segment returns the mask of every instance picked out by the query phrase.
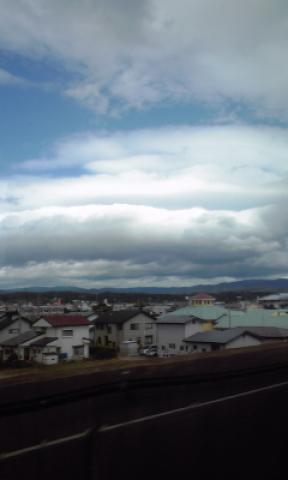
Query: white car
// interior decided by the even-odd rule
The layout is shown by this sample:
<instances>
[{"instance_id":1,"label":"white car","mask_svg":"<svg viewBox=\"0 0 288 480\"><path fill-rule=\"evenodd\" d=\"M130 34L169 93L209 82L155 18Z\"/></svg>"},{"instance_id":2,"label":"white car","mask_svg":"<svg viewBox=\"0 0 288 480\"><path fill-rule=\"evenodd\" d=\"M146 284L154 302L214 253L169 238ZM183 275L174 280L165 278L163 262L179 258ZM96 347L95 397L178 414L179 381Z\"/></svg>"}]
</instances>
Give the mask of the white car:
<instances>
[{"instance_id":1,"label":"white car","mask_svg":"<svg viewBox=\"0 0 288 480\"><path fill-rule=\"evenodd\" d=\"M146 347L144 347L143 351L143 355L148 356L157 356L158 354L158 350L157 345L150 345Z\"/></svg>"}]
</instances>

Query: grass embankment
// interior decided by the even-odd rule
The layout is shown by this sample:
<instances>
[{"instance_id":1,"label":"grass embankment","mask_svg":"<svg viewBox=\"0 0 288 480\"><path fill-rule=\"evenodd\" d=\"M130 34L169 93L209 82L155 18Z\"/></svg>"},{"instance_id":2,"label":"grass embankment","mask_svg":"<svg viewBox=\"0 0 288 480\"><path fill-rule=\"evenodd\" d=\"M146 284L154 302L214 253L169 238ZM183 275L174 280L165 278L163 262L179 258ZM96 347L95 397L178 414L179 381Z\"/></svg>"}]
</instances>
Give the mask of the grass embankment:
<instances>
[{"instance_id":1,"label":"grass embankment","mask_svg":"<svg viewBox=\"0 0 288 480\"><path fill-rule=\"evenodd\" d=\"M218 359L226 362L225 357L229 363L229 358L237 356L244 357L261 351L265 358L265 352L269 357L276 350L283 350L282 356L287 357L288 342L272 342L263 345L212 352L200 353L194 353L186 355L176 356L166 358L140 357L121 357L103 360L91 360L93 359L65 362L54 365L48 366L36 364L28 368L0 368L0 384L11 383L22 383L28 381L37 381L50 380L55 378L68 377L76 375L82 375L99 372L138 367L156 366L186 362L192 363L204 360L214 360Z\"/></svg>"}]
</instances>

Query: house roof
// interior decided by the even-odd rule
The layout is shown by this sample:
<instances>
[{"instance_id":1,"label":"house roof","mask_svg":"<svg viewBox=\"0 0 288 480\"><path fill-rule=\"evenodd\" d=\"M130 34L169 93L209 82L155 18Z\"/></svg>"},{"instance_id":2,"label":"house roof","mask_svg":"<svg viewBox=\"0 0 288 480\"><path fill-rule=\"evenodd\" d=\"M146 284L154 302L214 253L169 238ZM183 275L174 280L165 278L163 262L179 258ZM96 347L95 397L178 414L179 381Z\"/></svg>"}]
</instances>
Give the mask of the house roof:
<instances>
[{"instance_id":1,"label":"house roof","mask_svg":"<svg viewBox=\"0 0 288 480\"><path fill-rule=\"evenodd\" d=\"M197 318L206 321L217 320L226 315L228 315L228 310L223 307L212 305L204 306L206 305L196 306L191 305L183 307L165 315L166 316L187 316Z\"/></svg>"},{"instance_id":2,"label":"house roof","mask_svg":"<svg viewBox=\"0 0 288 480\"><path fill-rule=\"evenodd\" d=\"M15 322L15 319L7 318L9 317L4 316L4 319L3 316L0 320L0 331L5 329L5 328L10 326L11 325Z\"/></svg>"},{"instance_id":3,"label":"house roof","mask_svg":"<svg viewBox=\"0 0 288 480\"><path fill-rule=\"evenodd\" d=\"M6 340L2 342L1 343L2 346L9 346L14 347L31 340L36 337L41 335L42 334L34 330L29 330L19 335Z\"/></svg>"},{"instance_id":4,"label":"house roof","mask_svg":"<svg viewBox=\"0 0 288 480\"><path fill-rule=\"evenodd\" d=\"M142 310L138 309L130 309L128 310L110 311L108 312L100 313L96 319L94 321L95 324L103 323L112 324L122 324L140 314L142 314L146 316L152 320L154 320L154 318L146 312Z\"/></svg>"},{"instance_id":5,"label":"house roof","mask_svg":"<svg viewBox=\"0 0 288 480\"><path fill-rule=\"evenodd\" d=\"M192 300L214 300L216 299L212 296L208 294L204 293L200 293L196 294L192 296L191 297Z\"/></svg>"},{"instance_id":6,"label":"house roof","mask_svg":"<svg viewBox=\"0 0 288 480\"><path fill-rule=\"evenodd\" d=\"M258 298L258 301L285 301L287 300L288 302L288 293L280 293L276 294L273 294Z\"/></svg>"},{"instance_id":7,"label":"house roof","mask_svg":"<svg viewBox=\"0 0 288 480\"><path fill-rule=\"evenodd\" d=\"M204 322L206 321L193 316L183 315L174 315L168 314L170 315L164 315L158 318L156 322L158 324L185 324L190 322L193 320L195 320L199 322Z\"/></svg>"},{"instance_id":8,"label":"house roof","mask_svg":"<svg viewBox=\"0 0 288 480\"><path fill-rule=\"evenodd\" d=\"M11 326L16 321L21 320L25 321L29 324L31 325L32 322L28 319L23 317L16 313L10 314L12 313L4 313L4 315L1 315L0 320L0 331L5 329L7 327Z\"/></svg>"},{"instance_id":9,"label":"house roof","mask_svg":"<svg viewBox=\"0 0 288 480\"><path fill-rule=\"evenodd\" d=\"M41 338L29 344L33 347L37 347L41 348L46 346L50 343L54 342L56 339L57 341L57 337L43 337L45 338Z\"/></svg>"},{"instance_id":10,"label":"house roof","mask_svg":"<svg viewBox=\"0 0 288 480\"><path fill-rule=\"evenodd\" d=\"M221 330L217 330L217 329L206 332L200 332L193 335L183 340L186 342L197 343L205 343L226 344L235 339L243 335L249 335L261 339L271 339L288 338L288 329L281 329L273 327L254 327L245 328L238 327L234 328L227 329Z\"/></svg>"},{"instance_id":11,"label":"house roof","mask_svg":"<svg viewBox=\"0 0 288 480\"><path fill-rule=\"evenodd\" d=\"M248 332L255 336L259 338L271 339L284 338L288 338L288 328L267 327L263 327L259 326L260 327L249 327L245 329L245 332Z\"/></svg>"},{"instance_id":12,"label":"house roof","mask_svg":"<svg viewBox=\"0 0 288 480\"><path fill-rule=\"evenodd\" d=\"M224 316L217 321L217 327L221 328L238 327L243 327L247 328L254 327L267 327L288 328L288 309L273 309L254 308L248 309L245 311L235 311L233 310L229 311L228 315Z\"/></svg>"},{"instance_id":13,"label":"house roof","mask_svg":"<svg viewBox=\"0 0 288 480\"><path fill-rule=\"evenodd\" d=\"M224 344L228 343L232 340L242 335L244 330L241 328L232 328L234 329L220 330L213 330L206 332L200 332L193 335L183 340L183 341L187 342L196 343L209 343Z\"/></svg>"},{"instance_id":14,"label":"house roof","mask_svg":"<svg viewBox=\"0 0 288 480\"><path fill-rule=\"evenodd\" d=\"M56 314L52 315L45 315L41 317L41 318L45 319L48 323L54 327L75 326L86 326L91 325L91 323L86 317L82 315L59 314Z\"/></svg>"}]
</instances>

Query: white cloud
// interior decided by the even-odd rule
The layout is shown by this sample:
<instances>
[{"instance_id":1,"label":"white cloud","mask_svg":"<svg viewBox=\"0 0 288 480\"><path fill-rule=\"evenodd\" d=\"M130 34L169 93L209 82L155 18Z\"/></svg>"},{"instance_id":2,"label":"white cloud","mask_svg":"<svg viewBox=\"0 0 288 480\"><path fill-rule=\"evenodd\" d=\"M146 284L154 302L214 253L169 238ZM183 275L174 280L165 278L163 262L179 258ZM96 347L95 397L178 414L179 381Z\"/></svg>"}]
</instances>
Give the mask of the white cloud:
<instances>
[{"instance_id":1,"label":"white cloud","mask_svg":"<svg viewBox=\"0 0 288 480\"><path fill-rule=\"evenodd\" d=\"M5 70L1 69L0 70L0 85L28 85L29 83L24 79L20 77L14 75Z\"/></svg>"},{"instance_id":2,"label":"white cloud","mask_svg":"<svg viewBox=\"0 0 288 480\"><path fill-rule=\"evenodd\" d=\"M174 210L126 205L93 205L84 207L56 207L10 213L1 216L0 223L2 243L6 247L3 251L0 273L0 284L13 279L19 283L27 274L31 285L38 279L41 284L51 284L55 279L62 284L98 285L102 283L102 286L142 284L184 284L195 283L195 279L238 278L255 276L255 269L265 276L277 275L286 272L288 267L288 258L282 249L287 235L282 223L287 224L284 210L278 217L282 217L281 227L271 233L269 217L275 215L275 210L268 208L244 210L240 212L212 211L196 208L180 210Z\"/></svg>"},{"instance_id":3,"label":"white cloud","mask_svg":"<svg viewBox=\"0 0 288 480\"><path fill-rule=\"evenodd\" d=\"M198 206L213 209L217 208L234 210L274 203L287 196L288 167L287 163L288 145L287 129L239 126L223 127L174 127L97 135L89 135L68 139L56 145L50 156L25 162L22 166L24 172L32 172L41 174L75 169L83 172L77 177L52 179L48 177L22 178L22 183L17 179L11 182L10 191L20 199L22 208L31 208L35 205L60 205L128 203L175 208Z\"/></svg>"},{"instance_id":4,"label":"white cloud","mask_svg":"<svg viewBox=\"0 0 288 480\"><path fill-rule=\"evenodd\" d=\"M235 0L179 0L145 0L138 2L131 0L109 0L78 2L64 0L38 1L26 0L2 0L0 27L0 42L4 48L38 58L51 57L65 65L76 77L66 88L66 94L103 113L115 110L114 99L118 102L118 108L140 108L168 100L218 102L227 98L251 103L259 114L286 114L288 99L287 89L288 69L286 65L288 4L280 0L250 0L249 4Z\"/></svg>"}]
</instances>

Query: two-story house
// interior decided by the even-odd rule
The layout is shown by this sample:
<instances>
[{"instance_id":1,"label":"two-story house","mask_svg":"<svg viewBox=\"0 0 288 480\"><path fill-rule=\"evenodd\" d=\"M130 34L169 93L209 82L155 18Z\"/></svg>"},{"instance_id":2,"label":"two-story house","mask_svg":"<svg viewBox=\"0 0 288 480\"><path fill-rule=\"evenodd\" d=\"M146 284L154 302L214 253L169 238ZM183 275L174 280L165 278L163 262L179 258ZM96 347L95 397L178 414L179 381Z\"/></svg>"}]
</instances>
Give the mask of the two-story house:
<instances>
[{"instance_id":1,"label":"two-story house","mask_svg":"<svg viewBox=\"0 0 288 480\"><path fill-rule=\"evenodd\" d=\"M182 315L174 315L170 314L159 318L157 321L157 335L158 355L160 356L184 354L188 349L187 343L185 345L184 339L204 330L206 321L192 316Z\"/></svg>"},{"instance_id":2,"label":"two-story house","mask_svg":"<svg viewBox=\"0 0 288 480\"><path fill-rule=\"evenodd\" d=\"M127 309L129 310L111 311L99 314L93 322L95 327L94 334L94 341L96 345L103 346L111 346L116 348L120 347L121 342L126 341L137 341L139 347L156 343L156 323L154 317L144 311L136 309Z\"/></svg>"},{"instance_id":3,"label":"two-story house","mask_svg":"<svg viewBox=\"0 0 288 480\"><path fill-rule=\"evenodd\" d=\"M0 360L4 358L3 348L1 347L1 343L5 341L20 335L27 331L31 330L31 326L32 322L28 319L22 316L17 312L2 312L0 316Z\"/></svg>"},{"instance_id":4,"label":"two-story house","mask_svg":"<svg viewBox=\"0 0 288 480\"><path fill-rule=\"evenodd\" d=\"M192 297L193 301L192 304L174 311L158 318L157 323L157 336L158 352L159 356L185 354L188 350L188 345L183 340L199 332L212 330L220 319L227 316L227 309L214 305L214 298L207 295L201 294Z\"/></svg>"},{"instance_id":5,"label":"two-story house","mask_svg":"<svg viewBox=\"0 0 288 480\"><path fill-rule=\"evenodd\" d=\"M76 315L64 314L48 315L42 317L33 324L33 329L34 329L42 333L43 337L47 339L47 343L43 340L37 345L31 345L31 348L37 348L37 355L41 354L41 348L55 347L57 352L61 359L89 358L89 349L90 339L89 341L90 329L94 327L89 320L83 315L79 314Z\"/></svg>"}]
</instances>

